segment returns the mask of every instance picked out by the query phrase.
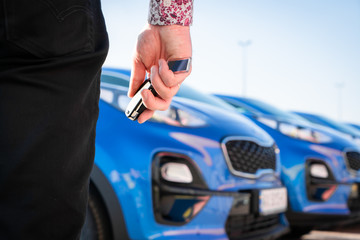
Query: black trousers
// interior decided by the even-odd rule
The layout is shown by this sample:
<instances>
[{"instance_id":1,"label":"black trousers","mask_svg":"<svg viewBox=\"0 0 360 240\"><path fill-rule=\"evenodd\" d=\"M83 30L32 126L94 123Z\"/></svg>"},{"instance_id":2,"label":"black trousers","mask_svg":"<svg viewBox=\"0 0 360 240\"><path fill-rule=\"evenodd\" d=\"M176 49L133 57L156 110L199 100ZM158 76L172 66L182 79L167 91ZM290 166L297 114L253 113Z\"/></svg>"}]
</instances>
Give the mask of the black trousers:
<instances>
[{"instance_id":1,"label":"black trousers","mask_svg":"<svg viewBox=\"0 0 360 240\"><path fill-rule=\"evenodd\" d=\"M108 50L108 40L99 0L0 0L0 239L29 240L78 239L85 218L88 192L89 177L93 164L96 120L98 116L99 84L100 71Z\"/></svg>"}]
</instances>

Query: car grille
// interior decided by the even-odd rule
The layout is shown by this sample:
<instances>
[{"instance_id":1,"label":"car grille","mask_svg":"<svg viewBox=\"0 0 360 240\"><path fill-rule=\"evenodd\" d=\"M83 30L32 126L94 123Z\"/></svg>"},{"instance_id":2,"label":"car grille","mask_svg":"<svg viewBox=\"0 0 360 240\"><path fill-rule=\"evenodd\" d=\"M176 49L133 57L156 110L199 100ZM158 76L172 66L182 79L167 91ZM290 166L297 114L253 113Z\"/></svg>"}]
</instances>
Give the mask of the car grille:
<instances>
[{"instance_id":1,"label":"car grille","mask_svg":"<svg viewBox=\"0 0 360 240\"><path fill-rule=\"evenodd\" d=\"M360 153L358 152L346 152L346 157L348 162L349 168L356 171L360 170Z\"/></svg>"},{"instance_id":2,"label":"car grille","mask_svg":"<svg viewBox=\"0 0 360 240\"><path fill-rule=\"evenodd\" d=\"M279 215L260 216L256 216L254 213L250 215L239 215L229 216L226 222L225 226L227 235L228 235L229 239L243 239L246 235L250 235L256 232L256 233L266 231L270 231L274 228L278 226L280 219Z\"/></svg>"},{"instance_id":3,"label":"car grille","mask_svg":"<svg viewBox=\"0 0 360 240\"><path fill-rule=\"evenodd\" d=\"M254 142L246 140L228 140L225 144L227 159L229 165L231 165L230 170L237 175L239 175L235 173L255 174L259 169L269 169L276 170L276 159L275 146L267 147L261 146Z\"/></svg>"}]
</instances>

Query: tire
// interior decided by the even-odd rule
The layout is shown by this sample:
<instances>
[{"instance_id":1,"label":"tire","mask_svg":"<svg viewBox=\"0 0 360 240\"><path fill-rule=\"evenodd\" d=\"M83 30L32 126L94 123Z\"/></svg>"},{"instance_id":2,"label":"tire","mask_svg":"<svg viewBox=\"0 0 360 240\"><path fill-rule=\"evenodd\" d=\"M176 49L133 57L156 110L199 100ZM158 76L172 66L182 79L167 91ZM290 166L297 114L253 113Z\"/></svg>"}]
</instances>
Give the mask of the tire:
<instances>
[{"instance_id":1,"label":"tire","mask_svg":"<svg viewBox=\"0 0 360 240\"><path fill-rule=\"evenodd\" d=\"M307 234L314 229L311 227L291 227L291 229L289 233L285 235L278 239L281 240L297 240L301 239L302 236Z\"/></svg>"},{"instance_id":2,"label":"tire","mask_svg":"<svg viewBox=\"0 0 360 240\"><path fill-rule=\"evenodd\" d=\"M85 223L82 230L80 240L112 240L111 228L106 209L100 197L94 188L91 185L89 194L89 198Z\"/></svg>"}]
</instances>

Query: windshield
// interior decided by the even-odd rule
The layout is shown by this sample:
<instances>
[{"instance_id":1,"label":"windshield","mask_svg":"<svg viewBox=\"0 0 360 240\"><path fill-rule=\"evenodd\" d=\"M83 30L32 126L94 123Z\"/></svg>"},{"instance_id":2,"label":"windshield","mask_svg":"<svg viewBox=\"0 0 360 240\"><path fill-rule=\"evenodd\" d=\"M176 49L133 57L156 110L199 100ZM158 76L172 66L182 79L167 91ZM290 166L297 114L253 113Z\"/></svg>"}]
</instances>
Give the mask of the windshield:
<instances>
[{"instance_id":1,"label":"windshield","mask_svg":"<svg viewBox=\"0 0 360 240\"><path fill-rule=\"evenodd\" d=\"M101 76L101 82L103 83L107 83L116 85L125 87L129 87L129 81L130 80L124 79L118 76L114 76L103 74Z\"/></svg>"},{"instance_id":2,"label":"windshield","mask_svg":"<svg viewBox=\"0 0 360 240\"><path fill-rule=\"evenodd\" d=\"M271 105L258 100L246 98L247 99L242 99L242 103L243 102L250 107L265 115L271 115L285 120L289 120L306 121L306 120L300 117L295 114L288 112L282 110L275 107Z\"/></svg>"},{"instance_id":3,"label":"windshield","mask_svg":"<svg viewBox=\"0 0 360 240\"><path fill-rule=\"evenodd\" d=\"M216 97L209 94L206 94L199 91L186 85L181 85L181 86L176 96L189 99L219 107L225 109L234 111L235 110L231 105L220 99Z\"/></svg>"},{"instance_id":4,"label":"windshield","mask_svg":"<svg viewBox=\"0 0 360 240\"><path fill-rule=\"evenodd\" d=\"M360 126L359 125L351 124L347 124L353 128L358 129L356 130L360 131Z\"/></svg>"},{"instance_id":5,"label":"windshield","mask_svg":"<svg viewBox=\"0 0 360 240\"><path fill-rule=\"evenodd\" d=\"M333 120L329 118L322 116L315 115L309 114L301 114L301 116L305 117L305 118L314 123L324 125L352 135L355 134L360 136L360 131L350 126L348 126L345 124L340 123Z\"/></svg>"}]
</instances>

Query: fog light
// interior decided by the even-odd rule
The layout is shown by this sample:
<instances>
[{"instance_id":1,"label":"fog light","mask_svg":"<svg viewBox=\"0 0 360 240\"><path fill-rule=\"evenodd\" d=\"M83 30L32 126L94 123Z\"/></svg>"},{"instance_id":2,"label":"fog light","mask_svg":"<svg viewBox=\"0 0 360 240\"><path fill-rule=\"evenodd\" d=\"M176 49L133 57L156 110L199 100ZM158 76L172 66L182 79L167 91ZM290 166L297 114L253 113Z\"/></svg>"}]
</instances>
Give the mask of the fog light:
<instances>
[{"instance_id":1,"label":"fog light","mask_svg":"<svg viewBox=\"0 0 360 240\"><path fill-rule=\"evenodd\" d=\"M323 178L327 178L329 177L329 173L325 165L316 163L312 163L310 167L310 174L312 177Z\"/></svg>"},{"instance_id":2,"label":"fog light","mask_svg":"<svg viewBox=\"0 0 360 240\"><path fill-rule=\"evenodd\" d=\"M161 174L162 178L166 180L166 181L180 183L190 183L193 181L193 177L189 168L187 165L181 163L177 163L169 162L161 166Z\"/></svg>"},{"instance_id":3,"label":"fog light","mask_svg":"<svg viewBox=\"0 0 360 240\"><path fill-rule=\"evenodd\" d=\"M358 185L356 184L352 184L350 196L352 198L358 198L359 195L358 190Z\"/></svg>"}]
</instances>

